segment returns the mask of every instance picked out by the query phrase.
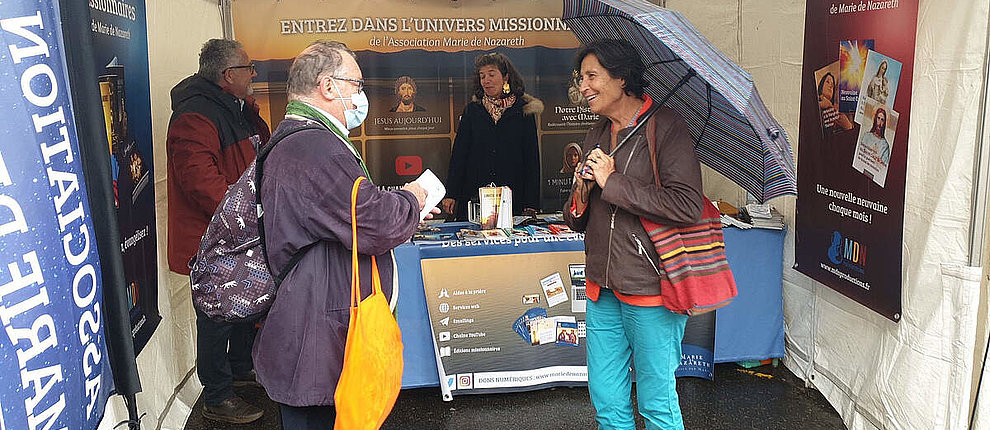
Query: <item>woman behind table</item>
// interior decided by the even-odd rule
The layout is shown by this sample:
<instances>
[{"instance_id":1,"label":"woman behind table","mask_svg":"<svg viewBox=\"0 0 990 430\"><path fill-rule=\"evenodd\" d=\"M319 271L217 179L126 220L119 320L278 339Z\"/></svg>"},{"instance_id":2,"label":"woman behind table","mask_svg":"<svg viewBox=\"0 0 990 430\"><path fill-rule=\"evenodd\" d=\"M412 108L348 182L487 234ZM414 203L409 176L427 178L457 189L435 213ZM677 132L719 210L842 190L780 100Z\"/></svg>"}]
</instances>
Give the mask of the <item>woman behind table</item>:
<instances>
[{"instance_id":1,"label":"woman behind table","mask_svg":"<svg viewBox=\"0 0 990 430\"><path fill-rule=\"evenodd\" d=\"M539 197L539 156L535 115L543 110L542 102L526 93L521 76L506 56L498 52L479 55L474 62L475 79L472 100L464 109L453 146L448 169L447 192L450 197L441 201L444 213L452 213L460 220L466 219L468 200L478 200L478 188L493 183L499 186L508 186L512 191L513 213L520 213L527 208L537 208Z\"/></svg>"},{"instance_id":2,"label":"woman behind table","mask_svg":"<svg viewBox=\"0 0 990 430\"><path fill-rule=\"evenodd\" d=\"M625 40L601 40L582 48L577 55L581 93L588 101L591 111L603 117L586 134L583 150L588 156L575 172L571 196L564 208L565 221L575 230L585 232L587 313L587 356L590 394L600 429L635 429L630 395L632 375L629 368L635 365L638 406L648 429L683 429L674 373L680 362L681 344L687 317L670 312L662 306L658 256L638 217L645 217L659 223L679 225L697 223L702 213L701 170L686 123L673 111L663 106L654 114L656 157L660 186L656 185L646 134L646 124L611 157L608 153L629 134L654 101L644 93L643 63L634 47Z\"/></svg>"}]
</instances>

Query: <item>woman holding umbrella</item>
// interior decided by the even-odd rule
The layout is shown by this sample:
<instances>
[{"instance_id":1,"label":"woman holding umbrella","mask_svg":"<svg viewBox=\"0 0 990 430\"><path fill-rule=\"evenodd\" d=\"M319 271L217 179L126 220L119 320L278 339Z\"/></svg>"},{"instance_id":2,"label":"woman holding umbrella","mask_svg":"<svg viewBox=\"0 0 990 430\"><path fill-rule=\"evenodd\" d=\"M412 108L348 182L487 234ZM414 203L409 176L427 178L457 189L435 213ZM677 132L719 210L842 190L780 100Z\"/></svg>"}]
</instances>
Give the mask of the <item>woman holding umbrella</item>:
<instances>
[{"instance_id":1,"label":"woman holding umbrella","mask_svg":"<svg viewBox=\"0 0 990 430\"><path fill-rule=\"evenodd\" d=\"M644 217L659 223L681 225L699 222L703 205L701 170L686 123L672 110L662 106L653 116L655 128L646 123L624 144L617 148L655 103L645 92L644 65L638 53L627 40L606 40L591 42L579 51L575 62L580 71L578 87L592 111L603 118L587 132L583 147L586 159L575 171L571 196L564 208L564 217L572 229L585 232L587 313L587 356L590 394L600 429L635 429L630 394L632 377L629 366L636 368L638 406L648 429L683 429L674 373L680 362L681 343L687 318L663 308L660 294L661 272L658 256L639 219ZM656 153L650 154L646 132L653 132ZM656 157L656 171L650 157Z\"/></svg>"}]
</instances>

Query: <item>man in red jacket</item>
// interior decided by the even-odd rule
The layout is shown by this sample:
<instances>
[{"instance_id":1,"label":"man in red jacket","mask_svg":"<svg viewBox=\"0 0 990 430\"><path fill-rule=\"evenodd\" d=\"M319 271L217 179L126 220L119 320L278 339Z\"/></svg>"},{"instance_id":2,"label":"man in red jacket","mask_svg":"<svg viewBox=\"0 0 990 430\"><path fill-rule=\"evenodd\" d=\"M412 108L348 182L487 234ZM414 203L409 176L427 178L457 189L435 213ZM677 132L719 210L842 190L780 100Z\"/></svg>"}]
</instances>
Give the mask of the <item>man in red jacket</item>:
<instances>
[{"instance_id":1,"label":"man in red jacket","mask_svg":"<svg viewBox=\"0 0 990 430\"><path fill-rule=\"evenodd\" d=\"M211 218L229 186L234 183L255 158L258 147L266 143L271 135L268 126L259 115L259 108L251 96L250 82L257 75L254 65L240 43L232 40L212 39L204 44L199 55L199 71L180 82L171 90L172 110L166 141L168 177L168 262L170 270L186 275L190 274L189 261L197 251L202 237ZM263 415L263 411L234 394L232 386L255 384L251 353L255 332L253 323L232 324L213 321L197 310L197 373L204 387L204 417L232 423L245 423L255 421Z\"/></svg>"}]
</instances>

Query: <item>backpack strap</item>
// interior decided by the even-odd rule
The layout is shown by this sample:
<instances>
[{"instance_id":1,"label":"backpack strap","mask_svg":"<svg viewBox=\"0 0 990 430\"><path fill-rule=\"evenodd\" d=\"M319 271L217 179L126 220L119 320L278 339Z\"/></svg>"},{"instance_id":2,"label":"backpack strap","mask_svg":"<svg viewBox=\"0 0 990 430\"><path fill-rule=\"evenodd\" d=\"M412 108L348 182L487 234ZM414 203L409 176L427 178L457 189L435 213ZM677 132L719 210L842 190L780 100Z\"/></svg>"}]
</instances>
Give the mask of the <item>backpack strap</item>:
<instances>
[{"instance_id":1,"label":"backpack strap","mask_svg":"<svg viewBox=\"0 0 990 430\"><path fill-rule=\"evenodd\" d=\"M266 247L266 243L261 196L261 192L264 163L271 151L280 141L298 132L309 130L325 130L325 126L312 124L307 122L305 125L294 127L284 131L280 130L270 138L269 142L261 148L257 154L254 179L255 187L256 205L258 217L258 230L261 247L265 263L272 276L276 290L287 275L301 259L309 249L317 244L312 243L296 251L282 270L275 272L270 265Z\"/></svg>"}]
</instances>

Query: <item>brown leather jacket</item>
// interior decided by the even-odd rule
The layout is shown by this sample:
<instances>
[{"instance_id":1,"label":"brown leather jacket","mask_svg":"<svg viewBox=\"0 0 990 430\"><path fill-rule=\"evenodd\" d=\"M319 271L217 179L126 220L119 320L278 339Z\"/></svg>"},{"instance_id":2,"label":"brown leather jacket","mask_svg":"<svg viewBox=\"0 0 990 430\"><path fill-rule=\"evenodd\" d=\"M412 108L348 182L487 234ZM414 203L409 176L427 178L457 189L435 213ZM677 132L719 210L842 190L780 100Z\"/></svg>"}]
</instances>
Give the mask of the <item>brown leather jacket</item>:
<instances>
[{"instance_id":1,"label":"brown leather jacket","mask_svg":"<svg viewBox=\"0 0 990 430\"><path fill-rule=\"evenodd\" d=\"M660 266L654 247L639 220L640 215L659 223L680 225L695 223L700 219L703 204L701 170L686 123L676 112L664 107L655 114L657 162L661 187L656 186L645 133L648 128L645 124L614 156L616 172L608 177L604 190L595 185L590 193L588 206L582 214L575 216L571 211L572 194L563 210L565 220L572 229L585 232L586 277L601 286L629 295L660 295ZM582 146L586 155L597 143L602 149L610 147L610 120L604 118L590 129ZM629 127L618 132L617 143L621 141L633 128Z\"/></svg>"}]
</instances>

